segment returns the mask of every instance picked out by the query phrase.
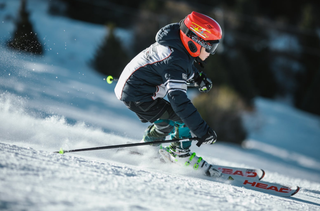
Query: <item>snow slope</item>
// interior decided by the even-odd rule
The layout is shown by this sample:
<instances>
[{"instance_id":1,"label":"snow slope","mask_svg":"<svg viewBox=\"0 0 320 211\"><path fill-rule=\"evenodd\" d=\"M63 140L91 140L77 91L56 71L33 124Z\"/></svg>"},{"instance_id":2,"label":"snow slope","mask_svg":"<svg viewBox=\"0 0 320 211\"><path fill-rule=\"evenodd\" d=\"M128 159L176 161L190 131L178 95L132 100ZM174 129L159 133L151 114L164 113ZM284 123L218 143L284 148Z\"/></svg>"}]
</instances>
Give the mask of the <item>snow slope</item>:
<instances>
[{"instance_id":1,"label":"snow slope","mask_svg":"<svg viewBox=\"0 0 320 211\"><path fill-rule=\"evenodd\" d=\"M244 116L251 135L243 148L219 142L212 146L192 147L195 152L211 163L243 167L264 168L267 173L265 181L274 181L288 185L297 185L303 187L295 197L285 198L265 194L226 184L214 182L190 169L163 164L152 158L152 151L145 147L140 148L147 151L145 156L128 155L125 151L117 154L115 150L106 150L59 155L51 153L61 148L68 149L91 147L125 143L129 141L138 142L147 125L140 123L134 114L115 98L113 91L114 85L107 85L88 65L91 56L107 31L103 26L89 24L60 17L51 17L46 14L47 1L36 0L30 1L28 7L36 30L45 45L46 54L39 58L17 53L6 49L4 45L14 29L13 22L4 18L10 15L15 16L20 2L7 0L5 9L0 10L0 179L0 210L213 210L320 210L320 122L319 118L282 104L263 99L256 99L257 113ZM130 35L130 31L118 29L117 34L123 39Z\"/></svg>"}]
</instances>

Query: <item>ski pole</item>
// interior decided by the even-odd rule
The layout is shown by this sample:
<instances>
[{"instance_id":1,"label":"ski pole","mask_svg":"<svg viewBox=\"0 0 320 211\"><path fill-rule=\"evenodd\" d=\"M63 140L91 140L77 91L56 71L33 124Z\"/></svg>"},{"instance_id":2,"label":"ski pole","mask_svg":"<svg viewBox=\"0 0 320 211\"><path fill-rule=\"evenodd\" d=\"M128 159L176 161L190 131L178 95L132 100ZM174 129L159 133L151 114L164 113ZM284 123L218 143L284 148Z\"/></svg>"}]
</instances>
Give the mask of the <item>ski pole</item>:
<instances>
[{"instance_id":1,"label":"ski pole","mask_svg":"<svg viewBox=\"0 0 320 211\"><path fill-rule=\"evenodd\" d=\"M98 147L86 148L77 149L67 150L60 149L59 151L55 151L52 153L57 153L62 154L72 152L89 151L106 149L119 148L131 147L138 146L148 145L155 144L169 143L182 141L187 139L172 139L174 140L155 141L151 142L132 143L128 144L112 145ZM188 138L188 140L194 141L199 139L197 138Z\"/></svg>"},{"instance_id":2,"label":"ski pole","mask_svg":"<svg viewBox=\"0 0 320 211\"><path fill-rule=\"evenodd\" d=\"M120 80L118 78L114 78L114 77L110 75L105 78L102 79L105 80L108 84L112 84L114 80L115 81L116 81ZM187 83L187 86L190 88L194 88L199 86L193 83Z\"/></svg>"}]
</instances>

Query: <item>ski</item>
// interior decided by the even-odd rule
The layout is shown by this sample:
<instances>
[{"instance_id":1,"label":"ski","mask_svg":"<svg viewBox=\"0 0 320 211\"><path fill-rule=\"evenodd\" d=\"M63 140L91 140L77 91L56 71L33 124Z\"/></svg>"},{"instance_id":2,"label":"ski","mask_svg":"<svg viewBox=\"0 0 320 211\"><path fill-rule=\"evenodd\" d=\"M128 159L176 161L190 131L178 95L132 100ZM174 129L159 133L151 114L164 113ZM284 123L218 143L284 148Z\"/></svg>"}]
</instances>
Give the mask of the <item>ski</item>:
<instances>
[{"instance_id":1,"label":"ski","mask_svg":"<svg viewBox=\"0 0 320 211\"><path fill-rule=\"evenodd\" d=\"M209 165L209 168L205 171L205 175L212 179L214 181L223 182L227 182L235 186L242 187L253 190L274 195L279 196L288 197L292 196L297 193L301 188L297 186L293 187L285 186L280 184L267 182L261 180L265 175L264 170L260 169L251 169L234 167L217 165L209 164L208 163L203 165ZM167 163L178 164L173 160L175 160L166 149L160 149L159 152L163 159ZM195 162L194 169L198 169L198 163Z\"/></svg>"},{"instance_id":2,"label":"ski","mask_svg":"<svg viewBox=\"0 0 320 211\"><path fill-rule=\"evenodd\" d=\"M226 166L212 165L209 167L220 171L222 175L216 176L210 176L210 174L206 175L212 179L212 181L223 182L236 186L273 195L285 197L289 197L295 195L301 188L297 186L291 187L276 183L273 183L265 181L261 181L265 174L264 170L260 169L251 169L232 167Z\"/></svg>"},{"instance_id":3,"label":"ski","mask_svg":"<svg viewBox=\"0 0 320 211\"><path fill-rule=\"evenodd\" d=\"M239 177L234 180L230 183L233 185L261 192L273 195L285 197L290 197L294 195L299 192L300 188L299 186L295 186L291 187L292 186L286 186L281 184L268 182L264 181L258 181L253 179L245 178L240 179Z\"/></svg>"},{"instance_id":4,"label":"ski","mask_svg":"<svg viewBox=\"0 0 320 211\"><path fill-rule=\"evenodd\" d=\"M263 179L265 175L265 171L261 169L255 169L243 168L227 166L215 165L211 164L213 168L214 168L220 171L223 175L230 176L234 179L239 178L247 178L253 180L261 180Z\"/></svg>"}]
</instances>

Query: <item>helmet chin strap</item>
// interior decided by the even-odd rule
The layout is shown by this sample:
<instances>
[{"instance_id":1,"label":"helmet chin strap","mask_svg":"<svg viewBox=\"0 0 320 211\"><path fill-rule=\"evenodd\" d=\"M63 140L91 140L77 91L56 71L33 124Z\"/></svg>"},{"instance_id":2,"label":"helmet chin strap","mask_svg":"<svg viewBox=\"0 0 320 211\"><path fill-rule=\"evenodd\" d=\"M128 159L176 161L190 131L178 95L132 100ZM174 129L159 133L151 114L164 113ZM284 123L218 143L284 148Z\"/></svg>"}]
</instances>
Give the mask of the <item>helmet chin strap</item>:
<instances>
[{"instance_id":1,"label":"helmet chin strap","mask_svg":"<svg viewBox=\"0 0 320 211\"><path fill-rule=\"evenodd\" d=\"M204 68L204 66L206 62L201 60L199 57L196 57L195 59L195 63L196 63L202 68Z\"/></svg>"}]
</instances>

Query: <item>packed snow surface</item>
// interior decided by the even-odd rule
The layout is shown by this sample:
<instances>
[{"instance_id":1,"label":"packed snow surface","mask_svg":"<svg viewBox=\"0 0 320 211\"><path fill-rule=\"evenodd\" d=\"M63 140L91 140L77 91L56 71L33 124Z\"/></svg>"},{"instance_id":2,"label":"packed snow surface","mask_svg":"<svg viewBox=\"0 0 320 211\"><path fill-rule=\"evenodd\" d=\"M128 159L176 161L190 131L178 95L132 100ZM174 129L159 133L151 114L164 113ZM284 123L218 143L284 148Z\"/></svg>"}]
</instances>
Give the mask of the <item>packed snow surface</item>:
<instances>
[{"instance_id":1,"label":"packed snow surface","mask_svg":"<svg viewBox=\"0 0 320 211\"><path fill-rule=\"evenodd\" d=\"M61 17L47 15L47 1L36 0L28 1L28 9L36 31L45 48L45 55L38 57L17 53L6 48L5 43L12 35L14 28L14 20L8 17L16 17L20 1L7 0L4 7L0 10L0 195L0 210L237 210L320 210L320 121L319 117L295 109L287 105L260 98L256 99L256 112L243 116L250 134L243 147L219 142L213 145L190 148L209 163L252 168L263 168L266 172L265 181L275 182L291 186L300 185L301 189L294 197L284 198L214 181L187 167L179 167L173 164L165 164L154 158L153 149L147 146L138 148L145 152L143 156L129 154L128 151L104 150L61 154L53 153L61 148L65 150L92 147L139 142L146 125L139 122L136 116L117 100L113 92L114 84L108 85L102 79L88 64L94 52L108 31L104 26L85 23ZM130 30L116 29L117 36L130 44Z\"/></svg>"}]
</instances>

